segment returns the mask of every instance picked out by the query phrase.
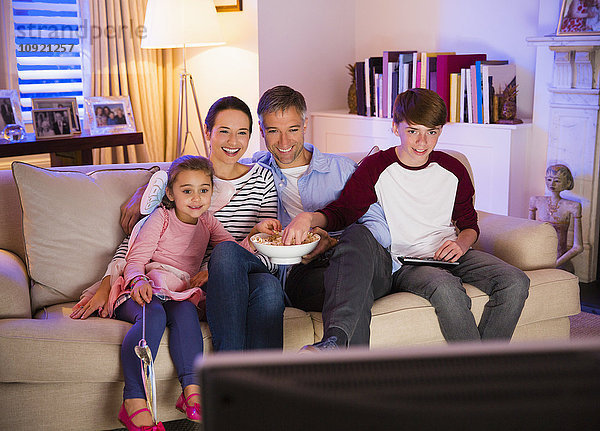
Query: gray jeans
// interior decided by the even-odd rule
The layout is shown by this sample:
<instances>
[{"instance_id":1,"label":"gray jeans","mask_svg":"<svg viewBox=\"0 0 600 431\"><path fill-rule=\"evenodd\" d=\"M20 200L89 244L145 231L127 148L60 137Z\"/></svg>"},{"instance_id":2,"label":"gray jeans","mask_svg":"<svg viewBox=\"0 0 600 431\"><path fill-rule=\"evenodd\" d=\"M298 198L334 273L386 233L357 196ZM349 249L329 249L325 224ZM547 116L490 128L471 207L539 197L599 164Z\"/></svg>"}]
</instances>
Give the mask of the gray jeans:
<instances>
[{"instance_id":1,"label":"gray jeans","mask_svg":"<svg viewBox=\"0 0 600 431\"><path fill-rule=\"evenodd\" d=\"M429 266L417 266L405 265L393 275L393 292L405 291L413 293L427 299L435 309L442 333L447 341L499 339L509 340L512 336L529 291L530 280L522 271L494 256L478 250L470 250L459 259L460 264L450 270ZM490 296L478 326L470 310L471 302L462 283L469 283Z\"/></svg>"},{"instance_id":2,"label":"gray jeans","mask_svg":"<svg viewBox=\"0 0 600 431\"><path fill-rule=\"evenodd\" d=\"M350 345L369 345L370 335L371 308L375 300L390 292L391 286L391 256L375 239L369 230L364 226L355 224L347 228L342 234L336 247L306 265L299 264L293 267L287 277L286 284L286 293L293 306L305 310L322 311L325 331L332 326L341 329L348 335Z\"/></svg>"}]
</instances>

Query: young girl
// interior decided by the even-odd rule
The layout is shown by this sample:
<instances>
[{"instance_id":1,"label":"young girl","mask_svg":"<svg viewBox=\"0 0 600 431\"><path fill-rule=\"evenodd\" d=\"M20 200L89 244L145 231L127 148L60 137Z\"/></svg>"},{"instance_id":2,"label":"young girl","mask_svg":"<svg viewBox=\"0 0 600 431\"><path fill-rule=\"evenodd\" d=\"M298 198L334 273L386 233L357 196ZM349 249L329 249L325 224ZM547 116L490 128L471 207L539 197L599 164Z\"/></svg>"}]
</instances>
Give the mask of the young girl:
<instances>
[{"instance_id":1,"label":"young girl","mask_svg":"<svg viewBox=\"0 0 600 431\"><path fill-rule=\"evenodd\" d=\"M189 420L201 421L199 386L194 383L193 361L203 350L202 335L196 307L204 295L199 287L207 278L206 272L199 271L207 246L234 240L217 219L208 213L213 189L213 170L210 161L202 157L184 156L174 161L170 167L163 205L154 210L144 223L130 246L123 274L123 282L114 284L108 289L105 281L92 299L106 303L108 310L101 310L102 315L110 315L113 309L116 318L133 324L122 343L121 354L125 378L124 401L118 415L119 420L130 430L138 430L145 426L156 426L147 407L140 369L140 361L133 349L142 337L142 306L146 307L146 341L155 358L166 326L170 327L170 341L169 346L183 391L176 404L177 409L185 412ZM164 429L159 422L156 429ZM246 239L242 244L249 247Z\"/></svg>"}]
</instances>

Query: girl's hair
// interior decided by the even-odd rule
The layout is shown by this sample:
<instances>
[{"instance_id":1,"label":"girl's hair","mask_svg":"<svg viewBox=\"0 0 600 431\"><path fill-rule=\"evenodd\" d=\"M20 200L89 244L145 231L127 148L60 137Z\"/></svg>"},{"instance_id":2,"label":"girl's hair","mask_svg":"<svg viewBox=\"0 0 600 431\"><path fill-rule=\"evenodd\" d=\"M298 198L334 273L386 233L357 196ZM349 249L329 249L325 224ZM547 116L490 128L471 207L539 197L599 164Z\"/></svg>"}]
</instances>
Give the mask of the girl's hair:
<instances>
[{"instance_id":1,"label":"girl's hair","mask_svg":"<svg viewBox=\"0 0 600 431\"><path fill-rule=\"evenodd\" d=\"M213 103L208 112L205 119L206 128L209 133L211 132L214 126L217 115L221 112L227 110L237 110L247 115L249 122L249 133L252 134L252 117L250 109L244 101L234 96L227 96L219 99Z\"/></svg>"},{"instance_id":2,"label":"girl's hair","mask_svg":"<svg viewBox=\"0 0 600 431\"><path fill-rule=\"evenodd\" d=\"M172 188L178 174L183 171L199 171L204 173L209 176L211 184L212 186L214 172L212 164L209 159L199 156L184 155L173 161L168 170L168 175L167 188L172 190ZM174 202L169 200L166 194L165 194L162 201L163 206L168 209L174 208Z\"/></svg>"},{"instance_id":3,"label":"girl's hair","mask_svg":"<svg viewBox=\"0 0 600 431\"><path fill-rule=\"evenodd\" d=\"M574 180L571 172L569 168L562 164L556 164L548 167L546 171L546 176L552 173L560 175L564 178L565 182L565 190L572 190L574 187Z\"/></svg>"},{"instance_id":4,"label":"girl's hair","mask_svg":"<svg viewBox=\"0 0 600 431\"><path fill-rule=\"evenodd\" d=\"M412 88L398 95L395 100L393 110L393 123L399 125L403 120L412 125L422 125L431 128L442 126L446 123L447 109L444 101L437 93L428 89L420 88Z\"/></svg>"},{"instance_id":5,"label":"girl's hair","mask_svg":"<svg viewBox=\"0 0 600 431\"><path fill-rule=\"evenodd\" d=\"M264 114L282 111L284 111L290 108L295 108L303 121L305 121L307 108L305 100L302 94L288 86L280 85L267 90L261 97L258 104L257 112L262 123Z\"/></svg>"}]
</instances>

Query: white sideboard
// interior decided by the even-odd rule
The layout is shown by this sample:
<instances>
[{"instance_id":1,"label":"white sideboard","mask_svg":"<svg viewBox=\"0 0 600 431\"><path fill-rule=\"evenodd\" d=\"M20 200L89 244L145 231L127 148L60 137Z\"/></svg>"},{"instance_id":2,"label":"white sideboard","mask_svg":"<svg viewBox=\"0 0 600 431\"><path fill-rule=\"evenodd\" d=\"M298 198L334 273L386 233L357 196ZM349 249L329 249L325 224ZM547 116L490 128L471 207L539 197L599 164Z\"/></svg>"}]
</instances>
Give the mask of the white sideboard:
<instances>
[{"instance_id":1,"label":"white sideboard","mask_svg":"<svg viewBox=\"0 0 600 431\"><path fill-rule=\"evenodd\" d=\"M450 123L444 126L437 148L456 150L466 155L472 167L476 192L476 209L498 214L527 218L528 214L529 191L527 171L528 161L530 157L529 149L531 122L517 125ZM382 150L398 144L398 139L391 131L392 119L369 117L347 114L343 111L326 111L311 114L312 128L312 142L320 151L335 153L367 151L376 144Z\"/></svg>"}]
</instances>

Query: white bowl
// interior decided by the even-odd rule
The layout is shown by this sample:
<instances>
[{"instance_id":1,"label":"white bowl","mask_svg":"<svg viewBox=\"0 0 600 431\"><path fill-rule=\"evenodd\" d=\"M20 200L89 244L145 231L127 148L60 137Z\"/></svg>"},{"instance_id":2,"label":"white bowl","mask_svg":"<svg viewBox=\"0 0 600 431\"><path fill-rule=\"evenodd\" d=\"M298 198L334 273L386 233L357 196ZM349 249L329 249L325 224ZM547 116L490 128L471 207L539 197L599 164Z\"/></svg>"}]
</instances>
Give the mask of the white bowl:
<instances>
[{"instance_id":1,"label":"white bowl","mask_svg":"<svg viewBox=\"0 0 600 431\"><path fill-rule=\"evenodd\" d=\"M320 239L319 235L314 234L317 238L316 240L310 243L297 245L291 245L287 246L283 245L269 245L255 241L255 238L260 237L265 239L269 237L269 235L265 233L259 233L252 236L250 239L258 251L269 258L272 263L277 264L284 264L284 265L300 263L303 256L309 253L315 249Z\"/></svg>"}]
</instances>

